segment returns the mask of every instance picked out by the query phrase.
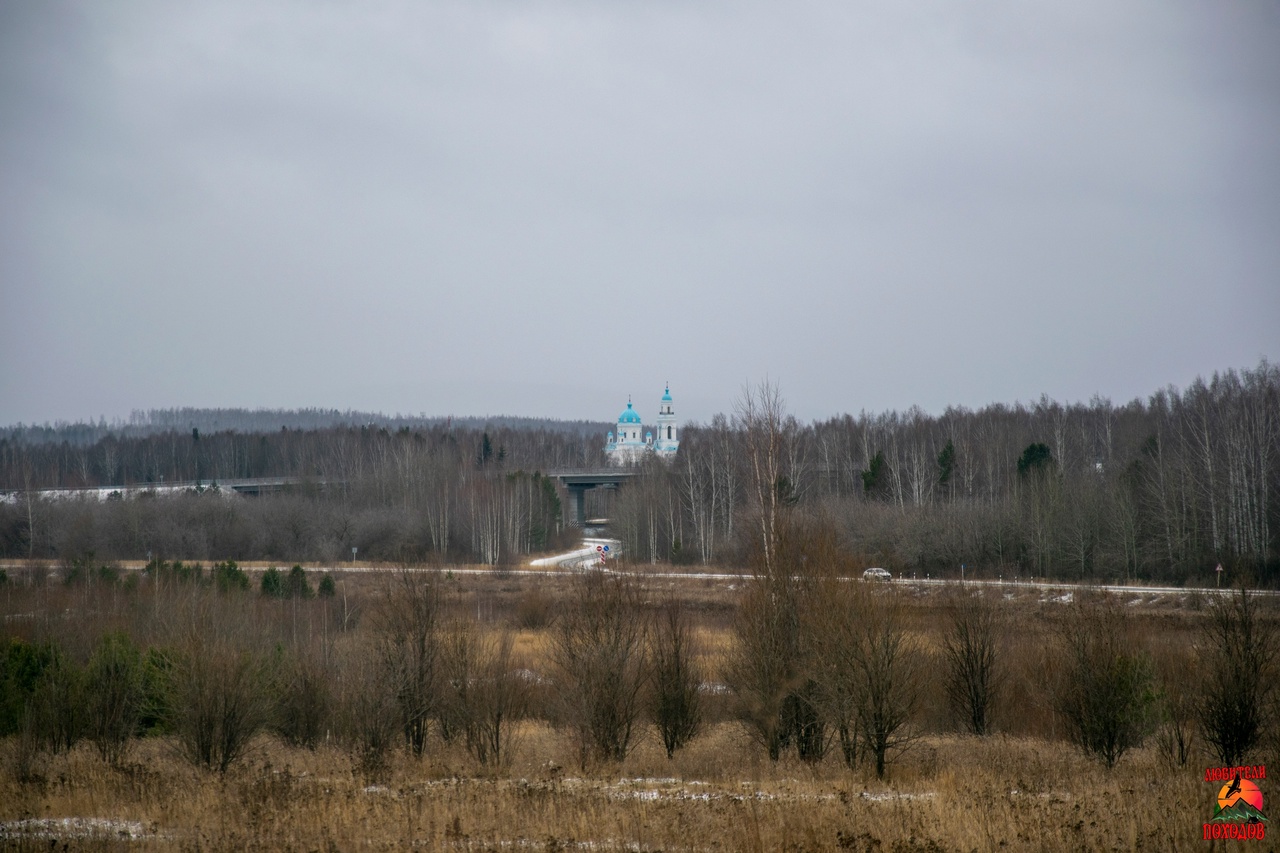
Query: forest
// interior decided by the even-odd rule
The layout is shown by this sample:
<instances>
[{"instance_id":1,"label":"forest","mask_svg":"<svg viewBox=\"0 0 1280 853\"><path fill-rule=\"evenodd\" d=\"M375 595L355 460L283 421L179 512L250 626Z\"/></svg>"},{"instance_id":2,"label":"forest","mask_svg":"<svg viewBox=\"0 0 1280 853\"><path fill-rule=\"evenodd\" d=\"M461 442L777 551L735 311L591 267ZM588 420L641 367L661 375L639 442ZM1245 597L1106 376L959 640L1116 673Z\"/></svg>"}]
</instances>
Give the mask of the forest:
<instances>
[{"instance_id":1,"label":"forest","mask_svg":"<svg viewBox=\"0 0 1280 853\"><path fill-rule=\"evenodd\" d=\"M1119 406L1104 398L1065 404L1049 399L930 414L918 409L842 416L804 424L787 413L783 393L775 387L745 388L731 413L682 427L680 451L673 461L647 460L636 482L615 492L590 491L588 513L606 517L633 564L742 565L758 535L762 507L776 505L833 526L854 561L903 573L997 577L1151 581L1212 586L1217 565L1260 586L1275 586L1280 563L1280 368L1264 360L1253 369L1229 370ZM175 409L134 429L82 424L0 430L0 557L78 562L158 559L267 561L336 564L357 548L362 559L406 565L509 565L573 542L550 470L604 466L603 437L581 422L425 419L290 427L261 413L235 420L242 428L208 429L219 418L188 411L185 422ZM104 501L42 495L41 490L157 484L191 482L191 491L172 498L144 491ZM297 486L261 497L239 497L217 487L219 479L297 477ZM767 454L757 444L767 434Z\"/></svg>"}]
</instances>

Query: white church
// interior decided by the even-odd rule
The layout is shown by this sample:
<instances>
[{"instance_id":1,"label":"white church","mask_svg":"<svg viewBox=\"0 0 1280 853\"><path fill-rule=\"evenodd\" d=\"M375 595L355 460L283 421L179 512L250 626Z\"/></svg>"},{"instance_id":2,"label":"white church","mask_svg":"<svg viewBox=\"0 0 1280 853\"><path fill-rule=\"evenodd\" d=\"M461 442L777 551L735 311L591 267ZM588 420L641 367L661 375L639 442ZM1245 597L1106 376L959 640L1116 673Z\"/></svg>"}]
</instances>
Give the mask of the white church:
<instances>
[{"instance_id":1,"label":"white church","mask_svg":"<svg viewBox=\"0 0 1280 853\"><path fill-rule=\"evenodd\" d=\"M653 453L666 459L675 455L679 445L672 399L668 384L660 401L657 419L657 438L647 430L641 438L643 427L641 417L634 409L630 400L618 419L616 436L614 432L608 432L605 451L611 465L630 465L640 462L646 453Z\"/></svg>"}]
</instances>

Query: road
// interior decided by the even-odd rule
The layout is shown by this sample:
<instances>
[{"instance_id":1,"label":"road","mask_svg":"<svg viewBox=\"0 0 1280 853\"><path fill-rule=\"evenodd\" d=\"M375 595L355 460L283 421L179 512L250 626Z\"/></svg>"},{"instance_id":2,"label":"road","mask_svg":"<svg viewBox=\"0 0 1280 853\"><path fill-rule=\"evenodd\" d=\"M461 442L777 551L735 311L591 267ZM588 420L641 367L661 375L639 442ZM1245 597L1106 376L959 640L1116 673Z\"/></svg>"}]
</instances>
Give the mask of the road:
<instances>
[{"instance_id":1,"label":"road","mask_svg":"<svg viewBox=\"0 0 1280 853\"><path fill-rule=\"evenodd\" d=\"M583 537L582 548L563 554L534 560L529 564L536 569L562 568L575 569L585 569L599 566L603 563L607 566L609 557L615 559L621 554L621 542L615 539L588 537Z\"/></svg>"},{"instance_id":2,"label":"road","mask_svg":"<svg viewBox=\"0 0 1280 853\"><path fill-rule=\"evenodd\" d=\"M996 589L1011 592L1036 590L1066 594L1082 588L1120 594L1150 595L1227 594L1234 590L1226 589L1140 585L1093 585L1063 582L993 580L923 579L898 578L886 583L896 586L911 588L939 588L962 585L967 588ZM539 560L525 568L502 569L505 574L527 576L550 576L563 575L565 569L577 571L600 566L593 544L591 548L584 548L565 554ZM643 579L722 581L737 584L747 582L753 576L746 572L681 572L631 568L623 570L606 563L605 569L613 574L634 576ZM309 571L332 571L370 573L391 571L385 567L339 565L329 569L309 569ZM447 571L457 575L492 575L494 568L425 568L417 571ZM1252 590L1256 595L1279 596L1280 591Z\"/></svg>"},{"instance_id":3,"label":"road","mask_svg":"<svg viewBox=\"0 0 1280 853\"><path fill-rule=\"evenodd\" d=\"M600 567L612 573L646 579L720 581L736 584L744 583L753 576L748 572L664 571L633 567L621 569L611 560L601 561L599 549L608 546L610 556L621 554L621 543L614 539L592 537L583 539L582 547L566 553L534 560L522 568L501 568L503 574L526 576L551 576ZM884 583L911 588L932 588L962 585L968 588L998 589L1010 592L1036 590L1064 595L1081 588L1120 594L1152 595L1156 596L1230 593L1231 589L1109 584L1094 585L1064 582L1016 580L968 580L900 577ZM400 570L386 565L356 565L343 563L329 566L307 566L308 573L329 572L372 574ZM456 575L489 575L498 570L491 567L444 567L410 569L422 572L449 572ZM24 570L25 563L0 564L0 568L12 572ZM1256 595L1279 596L1280 591L1255 590ZM138 570L141 566L131 566L126 569Z\"/></svg>"}]
</instances>

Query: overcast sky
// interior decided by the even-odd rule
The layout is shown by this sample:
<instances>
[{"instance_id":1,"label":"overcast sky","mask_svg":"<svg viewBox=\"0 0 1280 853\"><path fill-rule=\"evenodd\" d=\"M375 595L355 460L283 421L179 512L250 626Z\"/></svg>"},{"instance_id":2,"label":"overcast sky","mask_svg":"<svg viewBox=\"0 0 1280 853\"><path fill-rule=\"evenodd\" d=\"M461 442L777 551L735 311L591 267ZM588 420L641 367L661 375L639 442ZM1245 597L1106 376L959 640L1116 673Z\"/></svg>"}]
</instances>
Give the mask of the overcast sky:
<instances>
[{"instance_id":1,"label":"overcast sky","mask_svg":"<svg viewBox=\"0 0 1280 853\"><path fill-rule=\"evenodd\" d=\"M0 424L122 415L155 406L330 407L409 413L614 419L630 394L648 421L668 380L682 421L729 411L744 382L773 378L796 416L1031 400L1087 401L1096 392L1117 402L1280 355L1280 4L1263 0L1008 2L376 2L2 2L0 6Z\"/></svg>"}]
</instances>

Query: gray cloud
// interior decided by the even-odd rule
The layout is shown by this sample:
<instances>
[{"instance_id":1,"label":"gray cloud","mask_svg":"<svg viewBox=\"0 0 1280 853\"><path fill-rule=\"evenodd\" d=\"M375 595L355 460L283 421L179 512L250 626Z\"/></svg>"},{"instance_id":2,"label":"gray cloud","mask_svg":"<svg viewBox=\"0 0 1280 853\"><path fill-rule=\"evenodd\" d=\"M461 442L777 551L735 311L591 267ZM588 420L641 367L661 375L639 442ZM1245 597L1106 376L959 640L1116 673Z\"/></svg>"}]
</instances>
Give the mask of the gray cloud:
<instances>
[{"instance_id":1,"label":"gray cloud","mask_svg":"<svg viewBox=\"0 0 1280 853\"><path fill-rule=\"evenodd\" d=\"M728 409L743 381L772 375L801 417L920 404L927 409L1038 397L1127 399L1213 370L1280 356L1280 166L1273 149L1280 132L1280 16L1271 6L1238 2L894 4L280 3L5 4L0 26L0 423L128 413L129 409L171 405L336 406L408 412L610 417L629 393L643 406L669 379L683 416L701 419Z\"/></svg>"}]
</instances>

